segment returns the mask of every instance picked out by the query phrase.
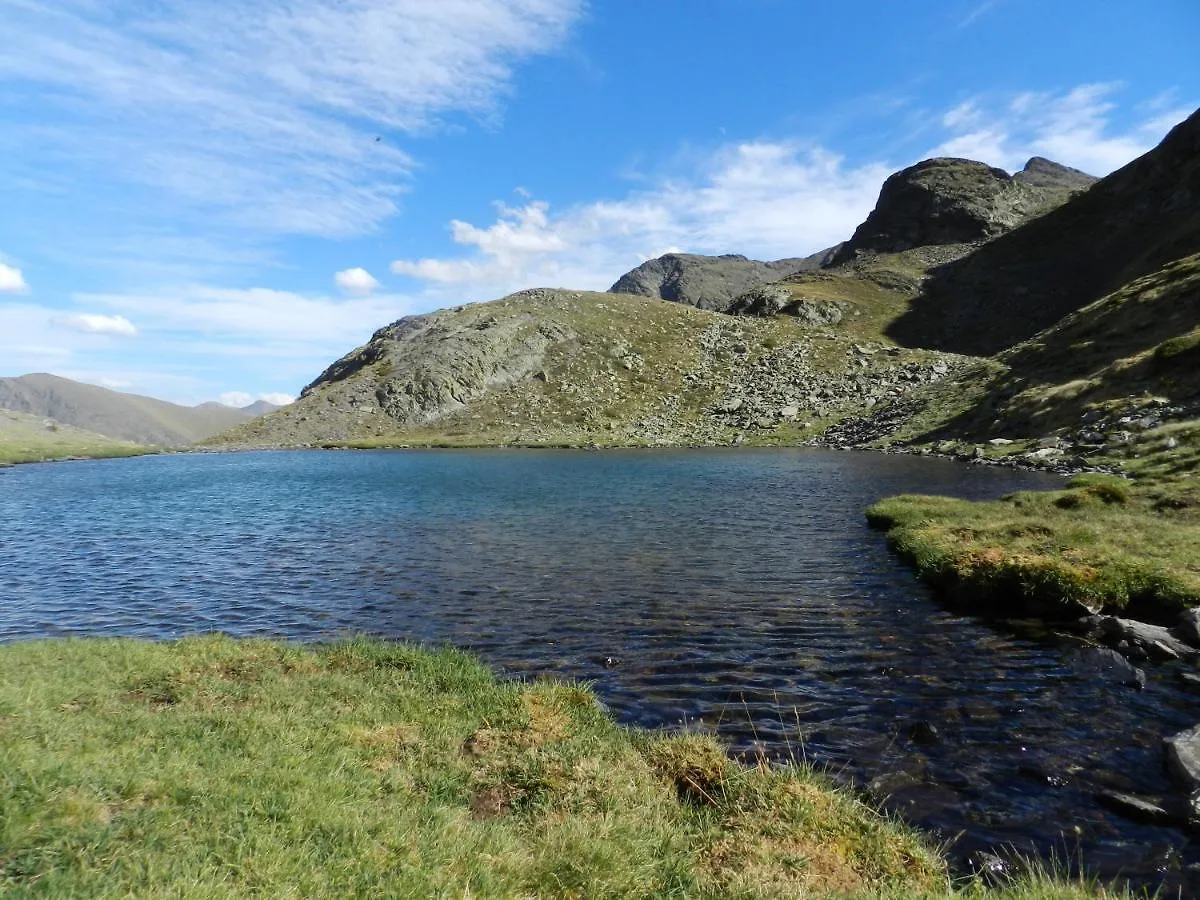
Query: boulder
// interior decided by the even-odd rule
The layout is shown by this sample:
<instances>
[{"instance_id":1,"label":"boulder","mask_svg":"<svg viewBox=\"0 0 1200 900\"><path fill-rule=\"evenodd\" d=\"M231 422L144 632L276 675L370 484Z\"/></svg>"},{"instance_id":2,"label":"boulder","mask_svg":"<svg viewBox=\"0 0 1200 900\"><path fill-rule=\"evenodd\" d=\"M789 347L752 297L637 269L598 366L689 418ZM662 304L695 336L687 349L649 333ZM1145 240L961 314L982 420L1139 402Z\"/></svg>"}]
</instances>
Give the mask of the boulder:
<instances>
[{"instance_id":1,"label":"boulder","mask_svg":"<svg viewBox=\"0 0 1200 900\"><path fill-rule=\"evenodd\" d=\"M735 299L748 292L796 273L817 269L828 261L835 247L803 258L791 258L767 262L749 259L745 256L733 254L717 256L673 253L646 262L624 275L609 289L609 293L622 293L655 297L711 311L728 312Z\"/></svg>"},{"instance_id":2,"label":"boulder","mask_svg":"<svg viewBox=\"0 0 1200 900\"><path fill-rule=\"evenodd\" d=\"M1104 616L1099 621L1100 631L1109 643L1116 645L1127 644L1136 655L1146 658L1161 660L1186 658L1196 655L1197 651L1174 636L1168 628L1113 616Z\"/></svg>"},{"instance_id":3,"label":"boulder","mask_svg":"<svg viewBox=\"0 0 1200 900\"><path fill-rule=\"evenodd\" d=\"M1184 610L1179 616L1173 632L1177 637L1193 647L1200 648L1200 608Z\"/></svg>"},{"instance_id":4,"label":"boulder","mask_svg":"<svg viewBox=\"0 0 1200 900\"><path fill-rule=\"evenodd\" d=\"M1190 792L1200 791L1200 724L1190 729L1164 739L1164 749L1168 771L1174 779Z\"/></svg>"}]
</instances>

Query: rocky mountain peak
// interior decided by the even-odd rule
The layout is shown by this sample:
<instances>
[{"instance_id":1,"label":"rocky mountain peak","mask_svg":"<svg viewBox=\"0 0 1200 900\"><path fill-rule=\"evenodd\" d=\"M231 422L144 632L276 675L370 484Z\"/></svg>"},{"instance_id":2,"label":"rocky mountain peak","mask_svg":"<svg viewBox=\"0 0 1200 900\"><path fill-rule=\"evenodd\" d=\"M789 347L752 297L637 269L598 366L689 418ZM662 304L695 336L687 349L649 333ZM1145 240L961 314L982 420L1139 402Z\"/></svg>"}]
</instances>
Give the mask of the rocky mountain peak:
<instances>
[{"instance_id":1,"label":"rocky mountain peak","mask_svg":"<svg viewBox=\"0 0 1200 900\"><path fill-rule=\"evenodd\" d=\"M1039 156L1035 156L1029 159L1022 170L1014 175L1014 180L1032 186L1044 188L1064 188L1070 190L1084 190L1099 179L1081 171Z\"/></svg>"},{"instance_id":2,"label":"rocky mountain peak","mask_svg":"<svg viewBox=\"0 0 1200 900\"><path fill-rule=\"evenodd\" d=\"M1016 176L978 161L955 158L930 158L893 174L885 181L875 208L833 259L834 264L850 261L863 251L898 252L921 246L972 243L992 239L1057 206L1096 179L1048 160L1036 157Z\"/></svg>"}]
</instances>

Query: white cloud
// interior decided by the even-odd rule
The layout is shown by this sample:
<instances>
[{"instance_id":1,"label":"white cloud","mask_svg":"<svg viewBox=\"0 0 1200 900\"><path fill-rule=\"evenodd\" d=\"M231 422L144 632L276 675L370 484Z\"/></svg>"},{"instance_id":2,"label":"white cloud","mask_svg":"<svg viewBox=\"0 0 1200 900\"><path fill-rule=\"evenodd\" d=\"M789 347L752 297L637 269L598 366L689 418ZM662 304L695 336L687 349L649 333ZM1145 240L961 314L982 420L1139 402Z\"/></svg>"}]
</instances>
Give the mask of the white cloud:
<instances>
[{"instance_id":1,"label":"white cloud","mask_svg":"<svg viewBox=\"0 0 1200 900\"><path fill-rule=\"evenodd\" d=\"M555 212L547 203L532 200L517 208L498 203L498 219L485 227L456 220L449 223L452 239L473 252L459 257L394 261L392 271L427 283L438 300L463 299L463 291L476 292L475 300L539 284L603 290L630 268L664 252L741 253L762 258L804 255L844 240L871 209L889 166L879 162L848 168L841 157L818 147L786 142L746 142L721 148L688 177L672 179L617 200L600 200Z\"/></svg>"},{"instance_id":2,"label":"white cloud","mask_svg":"<svg viewBox=\"0 0 1200 900\"><path fill-rule=\"evenodd\" d=\"M223 405L233 408L242 408L249 405L255 401L252 395L244 392L233 391L222 393L218 398L218 402Z\"/></svg>"},{"instance_id":3,"label":"white cloud","mask_svg":"<svg viewBox=\"0 0 1200 900\"><path fill-rule=\"evenodd\" d=\"M1101 177L1111 172L1156 146L1170 127L1185 118L1191 109L1141 109L1134 124L1121 127L1114 124L1117 103L1112 99L1120 87L1115 84L1085 84L1063 92L1024 92L1000 101L977 98L962 103L943 117L943 125L952 133L928 155L967 157L1011 170L1019 169L1031 156L1043 156Z\"/></svg>"},{"instance_id":4,"label":"white cloud","mask_svg":"<svg viewBox=\"0 0 1200 900\"><path fill-rule=\"evenodd\" d=\"M85 170L75 184L132 183L150 187L168 222L184 210L267 232L333 235L361 234L393 214L413 162L389 137L426 131L451 113L491 118L510 87L515 64L560 45L582 12L583 0L421 0L268 0L247 4L207 0L165 0L130 11L90 0L57 3L11 0L4 4L4 53L0 55L0 82L7 101L36 109L37 115L5 129L0 145L10 171L25 184L56 183L56 175L75 167Z\"/></svg>"},{"instance_id":5,"label":"white cloud","mask_svg":"<svg viewBox=\"0 0 1200 900\"><path fill-rule=\"evenodd\" d=\"M296 397L294 395L283 393L264 393L259 396L259 399L278 406L285 406L295 401Z\"/></svg>"},{"instance_id":6,"label":"white cloud","mask_svg":"<svg viewBox=\"0 0 1200 900\"><path fill-rule=\"evenodd\" d=\"M84 333L116 336L123 337L137 337L139 333L135 325L122 315L81 314L57 316L54 323L61 327Z\"/></svg>"},{"instance_id":7,"label":"white cloud","mask_svg":"<svg viewBox=\"0 0 1200 900\"><path fill-rule=\"evenodd\" d=\"M370 294L380 287L380 283L366 270L360 267L356 267L337 272L334 277L335 284L345 293L356 296L364 296Z\"/></svg>"},{"instance_id":8,"label":"white cloud","mask_svg":"<svg viewBox=\"0 0 1200 900\"><path fill-rule=\"evenodd\" d=\"M0 293L28 293L29 288L20 269L0 263Z\"/></svg>"}]
</instances>

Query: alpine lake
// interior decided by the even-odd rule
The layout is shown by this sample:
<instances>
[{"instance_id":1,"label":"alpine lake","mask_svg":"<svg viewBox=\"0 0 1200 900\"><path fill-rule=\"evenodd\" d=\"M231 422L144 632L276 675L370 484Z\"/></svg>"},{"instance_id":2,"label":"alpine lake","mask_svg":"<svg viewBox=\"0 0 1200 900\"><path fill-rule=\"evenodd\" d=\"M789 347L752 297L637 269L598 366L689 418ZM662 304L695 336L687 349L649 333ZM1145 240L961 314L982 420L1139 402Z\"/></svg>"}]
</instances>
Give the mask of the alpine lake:
<instances>
[{"instance_id":1,"label":"alpine lake","mask_svg":"<svg viewBox=\"0 0 1200 900\"><path fill-rule=\"evenodd\" d=\"M865 523L864 508L897 492L985 498L1062 484L1056 476L910 456L806 450L649 450L645 451L313 451L170 455L0 469L0 641L101 634L163 639L213 631L315 643L353 634L463 647L510 677L588 681L618 719L631 725L715 732L737 755L813 761L934 835L961 866L1014 850L1095 875L1187 893L1200 890L1200 845L1182 830L1134 822L1106 809L1095 798L1102 789L1157 796L1175 792L1162 769L1162 737L1196 724L1200 700L1182 690L1171 664L1149 665L1144 690L1123 685L1094 650L1033 623L985 621L943 607Z\"/></svg>"}]
</instances>

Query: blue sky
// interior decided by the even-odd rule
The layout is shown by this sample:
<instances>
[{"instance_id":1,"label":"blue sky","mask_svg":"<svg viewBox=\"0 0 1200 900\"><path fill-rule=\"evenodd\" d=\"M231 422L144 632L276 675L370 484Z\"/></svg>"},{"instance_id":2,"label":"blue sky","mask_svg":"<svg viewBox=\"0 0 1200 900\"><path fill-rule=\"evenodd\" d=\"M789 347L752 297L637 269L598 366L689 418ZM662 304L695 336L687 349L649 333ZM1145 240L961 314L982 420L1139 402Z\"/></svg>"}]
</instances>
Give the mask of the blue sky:
<instances>
[{"instance_id":1,"label":"blue sky","mask_svg":"<svg viewBox=\"0 0 1200 900\"><path fill-rule=\"evenodd\" d=\"M1200 103L1200 5L1191 0L1146 0L1136 5L1077 0L965 0L839 3L778 0L0 0L0 376L42 371L186 403L294 394L332 361L399 316L540 286L604 289L628 268L669 250L775 258L807 254L844 239L869 210L887 173L931 155L967 156L1012 170L1040 154L1103 176L1146 150Z\"/></svg>"}]
</instances>

